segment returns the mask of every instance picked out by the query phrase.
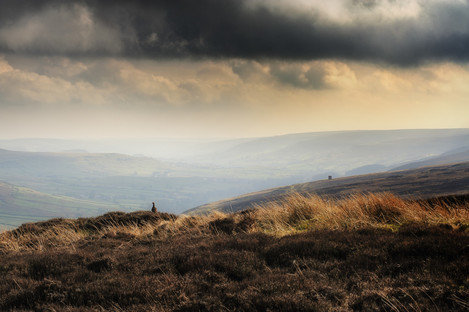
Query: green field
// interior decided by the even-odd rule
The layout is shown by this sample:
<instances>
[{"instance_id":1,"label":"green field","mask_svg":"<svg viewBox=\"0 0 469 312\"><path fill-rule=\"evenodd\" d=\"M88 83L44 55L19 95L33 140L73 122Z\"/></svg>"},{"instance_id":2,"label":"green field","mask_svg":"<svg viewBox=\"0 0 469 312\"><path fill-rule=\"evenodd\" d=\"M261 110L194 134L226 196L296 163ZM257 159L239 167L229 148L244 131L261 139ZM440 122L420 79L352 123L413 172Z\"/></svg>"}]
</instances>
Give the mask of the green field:
<instances>
[{"instance_id":1,"label":"green field","mask_svg":"<svg viewBox=\"0 0 469 312\"><path fill-rule=\"evenodd\" d=\"M90 216L97 215L112 210L118 210L115 206L102 203L85 200L81 200L64 196L55 196L39 192L28 188L16 186L8 183L0 182L0 227L6 228L10 228L18 226L23 223L28 222L43 220L55 217L69 217Z\"/></svg>"}]
</instances>

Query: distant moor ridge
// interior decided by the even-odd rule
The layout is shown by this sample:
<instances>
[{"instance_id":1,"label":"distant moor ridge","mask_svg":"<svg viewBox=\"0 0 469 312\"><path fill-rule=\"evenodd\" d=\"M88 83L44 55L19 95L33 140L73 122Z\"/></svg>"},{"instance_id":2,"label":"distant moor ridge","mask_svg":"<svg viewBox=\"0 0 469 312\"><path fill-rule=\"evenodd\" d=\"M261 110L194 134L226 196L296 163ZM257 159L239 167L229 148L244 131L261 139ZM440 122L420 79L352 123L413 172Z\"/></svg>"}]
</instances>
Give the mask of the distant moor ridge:
<instances>
[{"instance_id":1,"label":"distant moor ridge","mask_svg":"<svg viewBox=\"0 0 469 312\"><path fill-rule=\"evenodd\" d=\"M308 194L317 194L323 196L341 197L356 193L385 192L391 192L404 198L421 199L452 195L469 194L469 162L431 166L414 169L402 170L332 179L323 180L270 189L203 205L187 211L188 214L202 214L214 211L232 212L251 208L257 205L278 201L293 193Z\"/></svg>"}]
</instances>

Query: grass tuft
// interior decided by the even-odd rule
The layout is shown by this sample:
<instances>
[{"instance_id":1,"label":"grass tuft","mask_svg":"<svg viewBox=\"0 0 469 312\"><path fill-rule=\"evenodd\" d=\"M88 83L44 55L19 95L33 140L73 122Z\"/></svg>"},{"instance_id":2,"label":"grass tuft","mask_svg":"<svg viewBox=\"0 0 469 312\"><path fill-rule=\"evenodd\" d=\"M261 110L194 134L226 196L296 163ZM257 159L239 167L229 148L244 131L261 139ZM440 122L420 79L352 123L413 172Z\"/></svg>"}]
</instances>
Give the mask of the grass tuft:
<instances>
[{"instance_id":1,"label":"grass tuft","mask_svg":"<svg viewBox=\"0 0 469 312\"><path fill-rule=\"evenodd\" d=\"M122 213L115 212L88 219L53 219L44 222L25 224L14 230L0 232L0 311L275 311L467 311L469 304L469 205L463 201L440 199L413 201L405 200L388 193L360 194L338 199L295 194L283 200L232 214L218 213L196 217L147 212Z\"/></svg>"},{"instance_id":2,"label":"grass tuft","mask_svg":"<svg viewBox=\"0 0 469 312\"><path fill-rule=\"evenodd\" d=\"M281 201L256 206L256 230L274 234L279 236L311 230L324 229L356 229L372 227L381 228L398 229L401 225L409 223L420 223L428 225L446 224L455 227L464 227L469 221L469 203L454 204L443 201L417 201L405 200L389 193L376 193L372 194L355 194L343 199L326 198L315 195L308 195L294 194Z\"/></svg>"},{"instance_id":3,"label":"grass tuft","mask_svg":"<svg viewBox=\"0 0 469 312\"><path fill-rule=\"evenodd\" d=\"M375 193L371 194L355 194L346 198L338 199L309 195L294 194L280 201L256 206L252 209L230 214L215 212L207 216L178 216L164 213L136 212L127 214L122 212L112 212L96 218L80 219L53 219L43 222L25 224L14 230L0 233L0 252L31 250L43 250L65 246L72 248L83 239L102 237L125 237L129 240L149 236L156 236L162 239L177 235L228 234L244 232L252 233L257 232L265 233L280 237L302 232L322 229L337 230L355 230L367 228L381 228L396 231L403 225L416 223L429 226L442 225L463 231L469 231L469 203L443 200L414 201L402 199L390 193Z\"/></svg>"}]
</instances>

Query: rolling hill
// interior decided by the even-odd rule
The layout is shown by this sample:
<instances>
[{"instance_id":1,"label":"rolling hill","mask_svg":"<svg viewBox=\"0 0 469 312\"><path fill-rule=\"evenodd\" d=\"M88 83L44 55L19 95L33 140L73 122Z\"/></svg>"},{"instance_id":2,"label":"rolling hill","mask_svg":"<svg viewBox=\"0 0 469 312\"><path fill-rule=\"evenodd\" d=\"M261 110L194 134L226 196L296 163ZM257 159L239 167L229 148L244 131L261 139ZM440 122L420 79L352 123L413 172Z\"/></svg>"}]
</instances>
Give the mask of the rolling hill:
<instances>
[{"instance_id":1,"label":"rolling hill","mask_svg":"<svg viewBox=\"0 0 469 312\"><path fill-rule=\"evenodd\" d=\"M406 164L393 169L394 170L401 170L417 168L427 166L448 164L449 163L464 162L469 161L469 147L464 147L449 151L440 155L435 157L431 157L423 160Z\"/></svg>"},{"instance_id":2,"label":"rolling hill","mask_svg":"<svg viewBox=\"0 0 469 312\"><path fill-rule=\"evenodd\" d=\"M215 211L231 212L243 210L251 207L256 204L260 204L280 199L286 195L296 192L304 194L313 193L320 195L341 196L359 192L391 192L406 198L429 198L446 195L469 194L469 162L458 163L441 165L371 174L348 177L297 184L252 193L203 205L186 211L187 214L203 214Z\"/></svg>"},{"instance_id":3,"label":"rolling hill","mask_svg":"<svg viewBox=\"0 0 469 312\"><path fill-rule=\"evenodd\" d=\"M4 179L11 176L15 177L21 175L34 177L37 176L53 176L55 175L81 177L85 176L134 175L150 176L165 172L169 165L155 159L147 157L137 157L114 153L95 153L73 152L52 153L48 152L31 152L13 151L0 149L0 171Z\"/></svg>"},{"instance_id":4,"label":"rolling hill","mask_svg":"<svg viewBox=\"0 0 469 312\"><path fill-rule=\"evenodd\" d=\"M469 147L469 129L444 129L442 130L399 130L377 131L348 131L326 132L291 134L271 137L255 138L238 142L234 145L196 157L191 158L191 161L202 163L210 163L225 166L247 167L252 166L278 168L300 175L305 175L305 168L311 174L332 172L336 175L344 175L348 171L365 166L394 167L410 162L440 155L464 146Z\"/></svg>"},{"instance_id":5,"label":"rolling hill","mask_svg":"<svg viewBox=\"0 0 469 312\"><path fill-rule=\"evenodd\" d=\"M351 175L374 173L452 153L462 152L461 148L469 149L469 129L445 129L439 130L346 131L291 134L270 137L218 140L127 139L121 140L100 140L96 141L32 139L16 140L0 140L0 149L18 149L23 151L0 150L0 177L2 181L56 196L63 196L115 206L120 211L146 210L155 200L160 210L173 213L181 213L186 210L203 204L252 192L288 185L318 180L331 175L335 178Z\"/></svg>"},{"instance_id":6,"label":"rolling hill","mask_svg":"<svg viewBox=\"0 0 469 312\"><path fill-rule=\"evenodd\" d=\"M56 152L83 150L89 151L88 158L94 153L116 153L130 155L143 155L171 162L183 162L187 164L202 166L205 172L198 173L213 176L215 168L221 168L225 172L216 172L218 177L221 173L226 175L226 170L230 170L229 174L238 176L242 174L271 179L276 176L294 176L310 182L316 175L330 173L336 176L348 175L348 172L361 174L375 172L377 168L381 171L443 154L465 146L469 150L469 129L416 129L414 130L381 130L318 132L290 134L259 138L196 140L164 139L81 140L22 139L18 140L0 140L0 149L28 151ZM135 170L140 175L147 170ZM137 163L142 163L144 159L139 159ZM116 160L109 163L116 164ZM156 164L157 168L163 164ZM132 161L127 166L131 167ZM105 168L110 166L105 164Z\"/></svg>"},{"instance_id":7,"label":"rolling hill","mask_svg":"<svg viewBox=\"0 0 469 312\"><path fill-rule=\"evenodd\" d=\"M280 181L273 179L257 178L257 172L248 170L231 174L235 171L220 168L162 161L148 157L140 157L111 153L101 154L97 153L73 152L54 153L50 152L28 152L0 150L0 176L3 181L12 185L19 186L37 191L44 195L43 199L51 198L51 207L57 208L53 202L57 196L98 203L103 206L112 206L115 210L132 211L150 208L152 201L156 201L160 210L178 213L200 204L257 190L295 182L288 178ZM4 206L0 209L9 219L22 217L13 213L16 209L15 205L9 206L16 199L6 199L12 193L4 193ZM21 218L25 222L38 220L33 213L30 219ZM80 216L94 215L91 211ZM66 217L66 215L53 215ZM12 223L4 221L0 223Z\"/></svg>"},{"instance_id":8,"label":"rolling hill","mask_svg":"<svg viewBox=\"0 0 469 312\"><path fill-rule=\"evenodd\" d=\"M22 223L47 219L55 217L68 217L91 216L101 214L108 211L117 209L112 205L83 200L62 196L55 196L43 193L27 188L17 186L0 181L0 228L10 228L18 226Z\"/></svg>"}]
</instances>

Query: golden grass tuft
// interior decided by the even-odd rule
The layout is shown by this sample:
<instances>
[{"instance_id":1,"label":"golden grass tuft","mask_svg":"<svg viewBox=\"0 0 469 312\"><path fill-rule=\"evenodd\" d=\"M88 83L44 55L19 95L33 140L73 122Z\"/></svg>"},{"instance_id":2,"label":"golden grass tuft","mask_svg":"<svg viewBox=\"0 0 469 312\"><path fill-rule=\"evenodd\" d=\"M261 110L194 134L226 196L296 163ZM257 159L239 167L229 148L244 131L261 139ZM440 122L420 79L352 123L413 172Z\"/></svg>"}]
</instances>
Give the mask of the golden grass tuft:
<instances>
[{"instance_id":1,"label":"golden grass tuft","mask_svg":"<svg viewBox=\"0 0 469 312\"><path fill-rule=\"evenodd\" d=\"M309 195L293 194L280 201L258 205L249 211L230 214L215 212L206 216L185 216L174 217L168 216L156 217L148 212L140 212L132 214L112 213L93 219L54 219L45 222L26 224L15 230L0 232L0 253L4 252L33 250L40 251L60 247L75 248L75 244L84 239L97 239L105 237L127 236L130 240L151 236L157 239L165 239L173 235L197 236L209 234L240 232L261 232L276 236L283 236L306 231L323 229L340 230L349 230L367 228L385 228L396 230L403 224L416 223L430 226L441 224L455 228L469 228L469 203L449 203L445 201L415 201L405 200L389 193L373 193L371 194L355 194L345 198L339 199ZM133 215L134 219L123 223L117 220ZM89 224L94 219L95 223Z\"/></svg>"},{"instance_id":2,"label":"golden grass tuft","mask_svg":"<svg viewBox=\"0 0 469 312\"><path fill-rule=\"evenodd\" d=\"M256 206L257 230L263 231L277 235L284 235L307 230L322 229L356 229L368 227L391 228L396 228L405 223L421 223L428 225L446 224L456 227L469 224L469 206L465 204L450 204L443 201L431 204L427 202L404 200L390 193L372 193L368 194L354 194L342 199L336 199L311 195L294 194L281 201Z\"/></svg>"},{"instance_id":3,"label":"golden grass tuft","mask_svg":"<svg viewBox=\"0 0 469 312\"><path fill-rule=\"evenodd\" d=\"M41 251L50 248L64 246L73 246L73 244L86 236L85 233L77 228L72 220L67 220L63 223L54 225L53 226L45 227L43 231L39 233L38 232L30 231L28 227L24 228L19 228L13 231L6 231L0 234L0 252L5 251L12 251L35 250Z\"/></svg>"}]
</instances>

